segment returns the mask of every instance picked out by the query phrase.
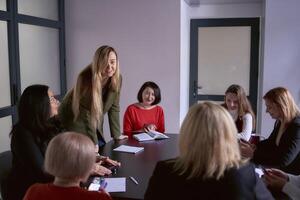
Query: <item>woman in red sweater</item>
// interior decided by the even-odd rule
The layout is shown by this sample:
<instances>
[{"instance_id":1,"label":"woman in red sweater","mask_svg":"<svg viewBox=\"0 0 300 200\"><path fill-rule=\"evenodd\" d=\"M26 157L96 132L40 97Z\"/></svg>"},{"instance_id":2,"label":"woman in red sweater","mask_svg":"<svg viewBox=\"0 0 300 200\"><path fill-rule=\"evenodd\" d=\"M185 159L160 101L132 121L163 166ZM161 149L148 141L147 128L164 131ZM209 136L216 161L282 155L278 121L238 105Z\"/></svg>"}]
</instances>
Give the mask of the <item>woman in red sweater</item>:
<instances>
[{"instance_id":1,"label":"woman in red sweater","mask_svg":"<svg viewBox=\"0 0 300 200\"><path fill-rule=\"evenodd\" d=\"M66 199L79 200L111 200L111 196L102 189L99 191L87 191L79 186L80 182L85 182L89 176L96 159L93 141L85 135L73 132L65 132L53 138L50 142L47 148L45 158L45 170L51 175L55 176L54 182L45 184L38 183L31 186L27 191L24 200L62 200Z\"/></svg>"},{"instance_id":2,"label":"woman in red sweater","mask_svg":"<svg viewBox=\"0 0 300 200\"><path fill-rule=\"evenodd\" d=\"M158 105L161 100L161 95L159 86L155 82L148 81L143 84L140 89L137 96L138 102L128 106L124 115L123 124L123 131L125 135L131 136L134 134L142 132L148 132L152 130L155 130L164 134L165 130L164 113L162 108Z\"/></svg>"}]
</instances>

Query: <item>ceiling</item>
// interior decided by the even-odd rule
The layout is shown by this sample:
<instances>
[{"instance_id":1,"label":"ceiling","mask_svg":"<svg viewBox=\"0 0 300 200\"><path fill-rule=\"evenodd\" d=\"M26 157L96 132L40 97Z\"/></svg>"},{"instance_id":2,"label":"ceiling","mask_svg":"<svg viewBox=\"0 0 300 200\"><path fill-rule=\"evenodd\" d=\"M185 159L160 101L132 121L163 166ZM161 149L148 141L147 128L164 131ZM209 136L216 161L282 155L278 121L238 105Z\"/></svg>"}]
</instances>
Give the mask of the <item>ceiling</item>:
<instances>
[{"instance_id":1,"label":"ceiling","mask_svg":"<svg viewBox=\"0 0 300 200\"><path fill-rule=\"evenodd\" d=\"M185 0L186 3L191 6L198 6L202 4L232 4L249 3L262 3L263 0Z\"/></svg>"}]
</instances>

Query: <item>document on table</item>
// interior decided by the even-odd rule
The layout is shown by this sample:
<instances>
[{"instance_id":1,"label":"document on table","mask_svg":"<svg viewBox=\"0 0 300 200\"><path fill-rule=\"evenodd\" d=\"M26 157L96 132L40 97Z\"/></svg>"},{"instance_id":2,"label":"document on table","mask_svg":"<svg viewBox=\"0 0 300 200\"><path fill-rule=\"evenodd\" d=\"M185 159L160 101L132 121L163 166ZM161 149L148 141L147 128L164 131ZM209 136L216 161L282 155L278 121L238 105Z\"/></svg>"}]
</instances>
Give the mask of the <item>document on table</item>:
<instances>
[{"instance_id":1,"label":"document on table","mask_svg":"<svg viewBox=\"0 0 300 200\"><path fill-rule=\"evenodd\" d=\"M127 145L120 145L120 146L112 150L117 151L131 153L136 153L141 151L144 150L144 147L129 146Z\"/></svg>"},{"instance_id":2,"label":"document on table","mask_svg":"<svg viewBox=\"0 0 300 200\"><path fill-rule=\"evenodd\" d=\"M105 178L104 180L105 186L102 188L104 188L106 192L125 192L126 190L126 179L125 177L121 177L119 178ZM101 187L100 183L91 183L88 189L90 191L99 191L99 190Z\"/></svg>"},{"instance_id":3,"label":"document on table","mask_svg":"<svg viewBox=\"0 0 300 200\"><path fill-rule=\"evenodd\" d=\"M105 180L107 183L107 185L105 189L108 192L125 192L126 190L126 178L124 177L120 177L122 178L105 178Z\"/></svg>"}]
</instances>

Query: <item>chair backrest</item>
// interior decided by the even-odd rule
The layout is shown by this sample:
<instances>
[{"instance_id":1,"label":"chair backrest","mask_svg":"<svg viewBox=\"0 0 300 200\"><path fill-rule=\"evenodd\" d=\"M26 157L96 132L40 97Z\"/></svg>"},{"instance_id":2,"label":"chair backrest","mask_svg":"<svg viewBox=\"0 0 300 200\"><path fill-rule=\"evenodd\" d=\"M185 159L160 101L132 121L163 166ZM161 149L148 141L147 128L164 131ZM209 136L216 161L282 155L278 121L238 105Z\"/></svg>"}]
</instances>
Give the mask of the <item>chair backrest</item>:
<instances>
[{"instance_id":1,"label":"chair backrest","mask_svg":"<svg viewBox=\"0 0 300 200\"><path fill-rule=\"evenodd\" d=\"M8 175L11 169L12 165L12 152L10 151L4 151L6 152L1 152L0 155L0 195L1 193L2 183Z\"/></svg>"}]
</instances>

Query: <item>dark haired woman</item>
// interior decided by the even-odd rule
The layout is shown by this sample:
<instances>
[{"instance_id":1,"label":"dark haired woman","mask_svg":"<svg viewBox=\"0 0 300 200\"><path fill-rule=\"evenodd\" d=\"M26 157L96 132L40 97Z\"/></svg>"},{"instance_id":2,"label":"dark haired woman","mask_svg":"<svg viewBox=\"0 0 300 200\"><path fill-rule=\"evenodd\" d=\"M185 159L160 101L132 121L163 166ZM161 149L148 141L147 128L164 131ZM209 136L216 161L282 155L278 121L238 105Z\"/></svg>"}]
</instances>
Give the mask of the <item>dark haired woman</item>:
<instances>
[{"instance_id":1,"label":"dark haired woman","mask_svg":"<svg viewBox=\"0 0 300 200\"><path fill-rule=\"evenodd\" d=\"M139 91L137 96L138 102L128 106L126 111L124 115L123 126L123 130L125 135L131 136L136 133L143 132L147 132L151 130L155 130L164 133L165 131L164 113L162 107L156 104L159 104L161 100L160 88L155 82L148 81L143 84Z\"/></svg>"},{"instance_id":2,"label":"dark haired woman","mask_svg":"<svg viewBox=\"0 0 300 200\"><path fill-rule=\"evenodd\" d=\"M47 182L52 181L52 177L44 173L43 166L45 152L47 145L51 138L60 132L57 122L57 120L53 117L57 115L59 103L55 98L52 91L50 90L48 86L42 85L33 85L26 88L21 96L18 107L18 112L19 120L13 128L10 134L11 138L11 149L13 157L12 165L12 169L7 181L7 191L3 191L4 199L15 200L22 199L26 191L33 183L42 182Z\"/></svg>"}]
</instances>

